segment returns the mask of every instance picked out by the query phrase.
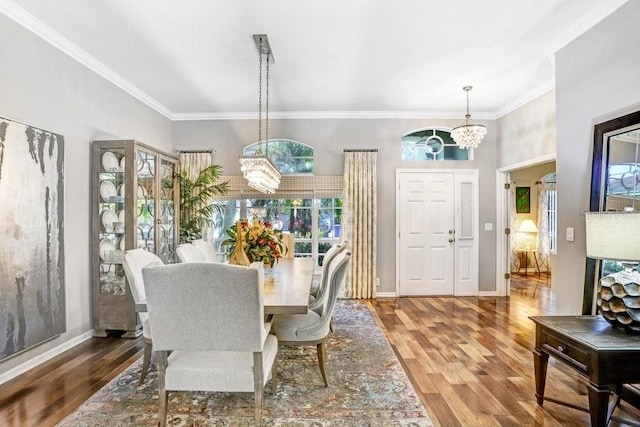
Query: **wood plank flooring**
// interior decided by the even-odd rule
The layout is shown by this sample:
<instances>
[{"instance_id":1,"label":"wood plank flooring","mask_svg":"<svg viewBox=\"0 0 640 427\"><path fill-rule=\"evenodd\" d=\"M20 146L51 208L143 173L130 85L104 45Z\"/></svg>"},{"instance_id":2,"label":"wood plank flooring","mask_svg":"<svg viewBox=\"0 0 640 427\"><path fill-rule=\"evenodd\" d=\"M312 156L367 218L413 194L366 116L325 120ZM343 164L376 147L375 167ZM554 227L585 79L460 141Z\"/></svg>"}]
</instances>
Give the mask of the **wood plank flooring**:
<instances>
[{"instance_id":1,"label":"wood plank flooring","mask_svg":"<svg viewBox=\"0 0 640 427\"><path fill-rule=\"evenodd\" d=\"M546 402L542 408L536 404L534 394L532 349L534 328L527 316L551 314L553 305L549 295L548 282L543 275L534 293L536 276L528 276L524 282L516 277L512 282L512 293L510 298L477 297L459 298L442 297L432 298L381 298L371 303L392 346L408 374L436 426L589 426L587 413ZM132 340L109 337L91 339L34 369L0 386L0 426L53 426L143 354L142 338ZM573 372L552 361L549 368L547 386L548 394L586 407L586 388ZM640 412L624 402L614 415L640 421ZM612 422L610 427L620 427L628 424Z\"/></svg>"}]
</instances>

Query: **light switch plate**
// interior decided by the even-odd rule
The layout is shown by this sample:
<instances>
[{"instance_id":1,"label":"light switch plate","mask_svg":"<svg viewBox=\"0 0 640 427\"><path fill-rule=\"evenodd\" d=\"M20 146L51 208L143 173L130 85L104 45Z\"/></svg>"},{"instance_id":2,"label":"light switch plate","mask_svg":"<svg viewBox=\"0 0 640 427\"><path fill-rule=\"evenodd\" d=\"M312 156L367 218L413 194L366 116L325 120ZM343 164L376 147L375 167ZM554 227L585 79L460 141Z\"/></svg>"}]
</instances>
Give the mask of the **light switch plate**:
<instances>
[{"instance_id":1,"label":"light switch plate","mask_svg":"<svg viewBox=\"0 0 640 427\"><path fill-rule=\"evenodd\" d=\"M484 231L493 231L493 223L485 223L484 226Z\"/></svg>"},{"instance_id":2,"label":"light switch plate","mask_svg":"<svg viewBox=\"0 0 640 427\"><path fill-rule=\"evenodd\" d=\"M572 227L567 227L566 232L566 240L570 242L573 242L574 240L574 228Z\"/></svg>"}]
</instances>

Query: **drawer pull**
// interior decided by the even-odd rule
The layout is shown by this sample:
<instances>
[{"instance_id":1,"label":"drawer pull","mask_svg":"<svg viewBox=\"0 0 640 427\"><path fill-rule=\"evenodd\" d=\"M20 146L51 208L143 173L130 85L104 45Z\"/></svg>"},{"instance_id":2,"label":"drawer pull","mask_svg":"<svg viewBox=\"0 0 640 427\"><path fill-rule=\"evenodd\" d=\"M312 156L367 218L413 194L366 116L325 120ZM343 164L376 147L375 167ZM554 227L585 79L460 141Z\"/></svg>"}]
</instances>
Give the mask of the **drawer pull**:
<instances>
[{"instance_id":1,"label":"drawer pull","mask_svg":"<svg viewBox=\"0 0 640 427\"><path fill-rule=\"evenodd\" d=\"M559 345L557 348L558 351L564 353L565 349L562 345Z\"/></svg>"}]
</instances>

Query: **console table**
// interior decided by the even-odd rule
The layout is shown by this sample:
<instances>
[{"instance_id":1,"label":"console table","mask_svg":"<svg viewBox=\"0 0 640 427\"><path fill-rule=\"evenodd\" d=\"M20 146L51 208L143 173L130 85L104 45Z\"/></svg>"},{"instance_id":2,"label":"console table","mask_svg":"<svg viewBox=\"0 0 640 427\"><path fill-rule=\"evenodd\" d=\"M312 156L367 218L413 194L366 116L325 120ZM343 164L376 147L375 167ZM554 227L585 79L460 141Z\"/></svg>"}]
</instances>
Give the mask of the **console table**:
<instances>
[{"instance_id":1,"label":"console table","mask_svg":"<svg viewBox=\"0 0 640 427\"><path fill-rule=\"evenodd\" d=\"M587 379L589 410L550 397L546 400L577 409L581 409L590 413L592 426L603 427L607 425L615 406L619 401L619 395L623 384L640 382L640 336L634 335L615 329L600 316L534 316L529 318L536 324L535 348L533 348L537 404L543 405L548 360L550 356L564 363L575 370ZM614 398L610 405L610 396L613 391Z\"/></svg>"}]
</instances>

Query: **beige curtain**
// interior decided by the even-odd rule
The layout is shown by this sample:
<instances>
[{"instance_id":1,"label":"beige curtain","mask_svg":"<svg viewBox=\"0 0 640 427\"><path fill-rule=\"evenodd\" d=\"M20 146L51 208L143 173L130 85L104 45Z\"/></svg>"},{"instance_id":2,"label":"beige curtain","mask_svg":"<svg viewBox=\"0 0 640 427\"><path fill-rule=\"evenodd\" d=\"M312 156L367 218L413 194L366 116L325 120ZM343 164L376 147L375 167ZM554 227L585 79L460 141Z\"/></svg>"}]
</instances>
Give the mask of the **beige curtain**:
<instances>
[{"instance_id":1,"label":"beige curtain","mask_svg":"<svg viewBox=\"0 0 640 427\"><path fill-rule=\"evenodd\" d=\"M188 177L191 181L195 181L202 170L213 164L213 151L188 151L184 152L180 152L179 155L180 171L186 171Z\"/></svg>"},{"instance_id":2,"label":"beige curtain","mask_svg":"<svg viewBox=\"0 0 640 427\"><path fill-rule=\"evenodd\" d=\"M181 173L186 170L187 176L192 182L196 181L201 171L213 164L213 157L214 151L189 151L179 152L179 166ZM209 225L205 225L202 230L202 237L205 241L212 242L213 230ZM207 201L209 204L211 201Z\"/></svg>"},{"instance_id":3,"label":"beige curtain","mask_svg":"<svg viewBox=\"0 0 640 427\"><path fill-rule=\"evenodd\" d=\"M342 224L345 231L344 235L352 254L343 293L343 297L359 299L376 298L376 252L377 230L377 175L376 170L377 150L345 150L343 215Z\"/></svg>"}]
</instances>

